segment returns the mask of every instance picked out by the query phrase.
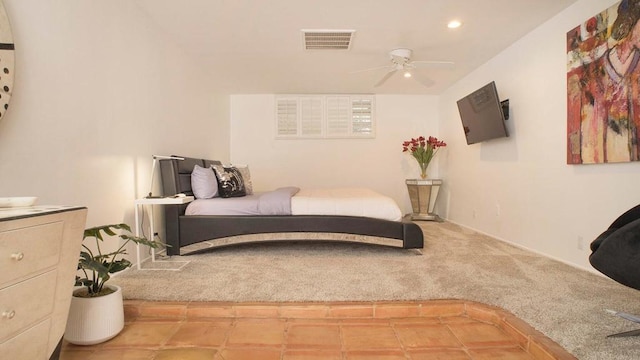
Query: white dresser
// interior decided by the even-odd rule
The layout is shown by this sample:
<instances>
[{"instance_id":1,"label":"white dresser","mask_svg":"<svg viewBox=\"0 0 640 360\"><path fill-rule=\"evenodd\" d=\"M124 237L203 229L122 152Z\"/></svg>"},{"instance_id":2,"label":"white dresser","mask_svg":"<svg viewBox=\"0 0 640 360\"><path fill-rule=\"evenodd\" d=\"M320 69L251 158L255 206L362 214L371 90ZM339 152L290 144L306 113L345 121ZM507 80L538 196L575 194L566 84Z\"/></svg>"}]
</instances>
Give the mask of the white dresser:
<instances>
[{"instance_id":1,"label":"white dresser","mask_svg":"<svg viewBox=\"0 0 640 360\"><path fill-rule=\"evenodd\" d=\"M59 347L65 329L86 219L87 209L82 207L46 206L35 206L22 208L0 208L0 357L4 359L57 359L59 355Z\"/></svg>"}]
</instances>

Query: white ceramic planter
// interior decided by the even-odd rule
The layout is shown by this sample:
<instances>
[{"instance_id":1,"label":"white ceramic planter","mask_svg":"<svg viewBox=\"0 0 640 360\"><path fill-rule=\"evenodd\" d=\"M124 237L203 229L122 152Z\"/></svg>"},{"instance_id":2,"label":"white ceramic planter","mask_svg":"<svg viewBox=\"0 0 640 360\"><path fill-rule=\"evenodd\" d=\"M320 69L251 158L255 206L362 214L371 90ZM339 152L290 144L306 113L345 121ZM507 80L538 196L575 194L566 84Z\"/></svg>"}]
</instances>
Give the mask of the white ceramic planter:
<instances>
[{"instance_id":1,"label":"white ceramic planter","mask_svg":"<svg viewBox=\"0 0 640 360\"><path fill-rule=\"evenodd\" d=\"M80 345L91 345L104 342L116 336L124 328L124 313L122 293L121 288L117 286L107 286L117 290L109 295L91 298L72 297L70 309L65 332L64 339L73 344Z\"/></svg>"}]
</instances>

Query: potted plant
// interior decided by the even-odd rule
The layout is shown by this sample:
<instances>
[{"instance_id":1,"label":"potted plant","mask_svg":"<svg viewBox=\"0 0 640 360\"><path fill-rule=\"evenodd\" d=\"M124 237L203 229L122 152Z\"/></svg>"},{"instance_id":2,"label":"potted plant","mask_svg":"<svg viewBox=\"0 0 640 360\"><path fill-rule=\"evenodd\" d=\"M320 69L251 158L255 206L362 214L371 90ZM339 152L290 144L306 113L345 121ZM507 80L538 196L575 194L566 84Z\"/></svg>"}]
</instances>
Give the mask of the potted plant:
<instances>
[{"instance_id":1,"label":"potted plant","mask_svg":"<svg viewBox=\"0 0 640 360\"><path fill-rule=\"evenodd\" d=\"M126 255L126 246L131 242L156 248L160 246L159 242L149 240L143 237L132 236L130 227L126 224L120 223L89 228L84 231L82 249L79 259L75 285L79 287L74 290L68 319L64 337L68 342L79 345L92 345L106 341L117 335L124 328L124 312L121 287L106 284L113 274L128 268L133 264L123 256ZM107 239L116 236L123 241L114 252L103 253L101 244ZM94 239L96 248L91 248L83 241L88 239Z\"/></svg>"}]
</instances>

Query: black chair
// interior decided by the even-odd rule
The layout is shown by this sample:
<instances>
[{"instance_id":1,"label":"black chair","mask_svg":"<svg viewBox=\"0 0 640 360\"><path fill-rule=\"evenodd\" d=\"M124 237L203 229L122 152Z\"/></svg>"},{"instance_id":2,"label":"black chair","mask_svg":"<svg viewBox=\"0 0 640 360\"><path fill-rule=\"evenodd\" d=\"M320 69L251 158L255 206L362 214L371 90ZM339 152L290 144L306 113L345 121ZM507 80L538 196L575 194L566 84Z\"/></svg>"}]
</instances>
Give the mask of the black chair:
<instances>
[{"instance_id":1,"label":"black chair","mask_svg":"<svg viewBox=\"0 0 640 360\"><path fill-rule=\"evenodd\" d=\"M640 204L622 214L600 235L591 243L592 254L588 257L591 265L596 269L612 279L622 284L640 291ZM633 322L640 323L640 317L627 314L608 311ZM617 334L609 335L609 337L636 336L640 335L640 329Z\"/></svg>"}]
</instances>

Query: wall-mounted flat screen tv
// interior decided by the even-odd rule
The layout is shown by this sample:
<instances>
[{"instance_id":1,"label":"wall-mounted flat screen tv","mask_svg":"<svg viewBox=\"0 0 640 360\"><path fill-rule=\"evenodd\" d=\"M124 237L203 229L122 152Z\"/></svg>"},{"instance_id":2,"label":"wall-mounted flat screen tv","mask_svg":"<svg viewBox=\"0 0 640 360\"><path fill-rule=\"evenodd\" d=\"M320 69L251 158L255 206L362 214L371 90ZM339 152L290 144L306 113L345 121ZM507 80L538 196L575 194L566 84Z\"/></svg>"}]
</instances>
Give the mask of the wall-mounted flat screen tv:
<instances>
[{"instance_id":1,"label":"wall-mounted flat screen tv","mask_svg":"<svg viewBox=\"0 0 640 360\"><path fill-rule=\"evenodd\" d=\"M493 81L486 85L457 101L457 104L461 119L467 143L472 144L498 138L507 137L508 133L506 128L505 121L508 117L508 100L501 102L499 99L495 83Z\"/></svg>"}]
</instances>

